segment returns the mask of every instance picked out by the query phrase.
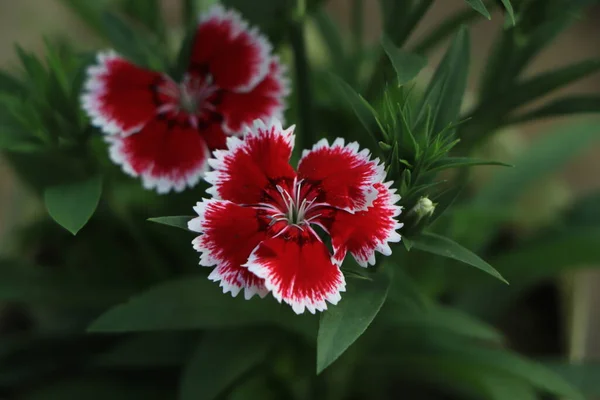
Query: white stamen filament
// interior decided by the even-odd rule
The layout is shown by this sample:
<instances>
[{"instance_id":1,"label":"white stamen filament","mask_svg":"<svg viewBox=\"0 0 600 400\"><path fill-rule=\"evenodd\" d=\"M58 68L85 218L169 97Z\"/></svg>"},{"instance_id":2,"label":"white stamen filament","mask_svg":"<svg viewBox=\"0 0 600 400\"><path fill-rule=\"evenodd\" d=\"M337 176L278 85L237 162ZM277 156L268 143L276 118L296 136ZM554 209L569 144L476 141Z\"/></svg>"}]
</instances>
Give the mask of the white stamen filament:
<instances>
[{"instance_id":1,"label":"white stamen filament","mask_svg":"<svg viewBox=\"0 0 600 400\"><path fill-rule=\"evenodd\" d=\"M301 197L301 189L303 181L297 182L295 178L293 185L292 194L279 185L275 185L280 195L284 205L285 211L278 210L278 214L272 215L273 219L271 223L282 221L286 221L291 225L296 226L302 230L302 225L317 217L306 218L306 214L311 208L315 201L315 199L309 200ZM258 205L267 209L266 204L265 203ZM268 206L269 211L273 209L271 206Z\"/></svg>"}]
</instances>

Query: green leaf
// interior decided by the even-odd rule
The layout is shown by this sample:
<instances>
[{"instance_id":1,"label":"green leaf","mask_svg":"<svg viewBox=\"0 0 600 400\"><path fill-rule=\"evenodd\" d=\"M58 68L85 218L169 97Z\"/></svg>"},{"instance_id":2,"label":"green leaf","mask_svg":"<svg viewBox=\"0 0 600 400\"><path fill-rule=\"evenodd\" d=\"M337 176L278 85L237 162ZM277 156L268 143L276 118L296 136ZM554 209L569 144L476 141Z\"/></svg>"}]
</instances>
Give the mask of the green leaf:
<instances>
[{"instance_id":1,"label":"green leaf","mask_svg":"<svg viewBox=\"0 0 600 400\"><path fill-rule=\"evenodd\" d=\"M326 47L335 72L346 79L350 78L348 74L349 70L344 49L344 45L339 28L325 10L321 8L314 13L314 20Z\"/></svg>"},{"instance_id":2,"label":"green leaf","mask_svg":"<svg viewBox=\"0 0 600 400\"><path fill-rule=\"evenodd\" d=\"M596 113L600 112L600 96L596 95L579 95L575 96L567 96L550 102L540 107L528 112L508 118L507 124L515 124L549 117L583 113Z\"/></svg>"},{"instance_id":3,"label":"green leaf","mask_svg":"<svg viewBox=\"0 0 600 400\"><path fill-rule=\"evenodd\" d=\"M143 2L139 2L138 0L125 0L121 7L127 15L142 23L150 32L156 34L164 40L166 35L164 22L161 16L162 11L161 9L161 5L158 0L147 0Z\"/></svg>"},{"instance_id":4,"label":"green leaf","mask_svg":"<svg viewBox=\"0 0 600 400\"><path fill-rule=\"evenodd\" d=\"M390 324L401 329L421 329L425 331L447 332L467 337L488 341L499 342L503 342L503 337L501 333L492 327L457 309L439 306L414 311L406 311L398 312L393 309L386 311L386 323Z\"/></svg>"},{"instance_id":5,"label":"green leaf","mask_svg":"<svg viewBox=\"0 0 600 400\"><path fill-rule=\"evenodd\" d=\"M419 55L408 52L395 46L388 38L384 36L381 42L383 48L390 60L396 72L398 81L398 85L403 85L413 80L426 65L427 61L425 58Z\"/></svg>"},{"instance_id":6,"label":"green leaf","mask_svg":"<svg viewBox=\"0 0 600 400\"><path fill-rule=\"evenodd\" d=\"M412 239L413 247L420 250L446 257L462 262L477 268L491 275L505 283L508 283L497 270L478 256L467 249L447 238L436 234L424 232L419 236Z\"/></svg>"},{"instance_id":7,"label":"green leaf","mask_svg":"<svg viewBox=\"0 0 600 400\"><path fill-rule=\"evenodd\" d=\"M145 66L154 69L161 70L165 67L163 61L160 57L162 48L155 45L147 35L143 35L138 31L134 29L120 17L110 12L105 12L102 17L102 21L105 28L107 37L116 50L122 55L128 58L138 65Z\"/></svg>"},{"instance_id":8,"label":"green leaf","mask_svg":"<svg viewBox=\"0 0 600 400\"><path fill-rule=\"evenodd\" d=\"M266 331L252 332L236 330L232 331L221 331L209 332L204 335L184 370L180 390L179 400L191 400L202 399L211 400L216 398L243 375L265 361L268 352L272 346L271 339Z\"/></svg>"},{"instance_id":9,"label":"green leaf","mask_svg":"<svg viewBox=\"0 0 600 400\"><path fill-rule=\"evenodd\" d=\"M500 102L501 107L510 110L530 102L559 88L581 79L600 70L600 59L589 59L564 67L540 74L521 82L512 87ZM492 104L497 100L491 99Z\"/></svg>"},{"instance_id":10,"label":"green leaf","mask_svg":"<svg viewBox=\"0 0 600 400\"><path fill-rule=\"evenodd\" d=\"M514 161L515 168L501 170L494 175L487 185L482 188L474 200L477 205L506 205L517 200L524 191L533 183L561 168L569 161L585 149L589 148L595 140L600 139L600 122L594 121L589 121L584 123L565 125L542 137L533 143L531 147L525 154Z\"/></svg>"},{"instance_id":11,"label":"green leaf","mask_svg":"<svg viewBox=\"0 0 600 400\"><path fill-rule=\"evenodd\" d=\"M467 28L462 26L452 42L428 86L420 106L419 113L415 121L415 126L426 123L428 108L432 110L431 117L433 121L431 132L437 133L447 130L447 135L451 135L455 129L446 129L452 124L457 122L463 97L466 87L469 66L470 42Z\"/></svg>"},{"instance_id":12,"label":"green leaf","mask_svg":"<svg viewBox=\"0 0 600 400\"><path fill-rule=\"evenodd\" d=\"M25 93L25 89L21 82L17 78L10 75L0 70L0 93L15 95L22 95Z\"/></svg>"},{"instance_id":13,"label":"green leaf","mask_svg":"<svg viewBox=\"0 0 600 400\"><path fill-rule=\"evenodd\" d=\"M489 20L491 20L491 16L485 5L482 0L465 0L471 7L482 15Z\"/></svg>"},{"instance_id":14,"label":"green leaf","mask_svg":"<svg viewBox=\"0 0 600 400\"><path fill-rule=\"evenodd\" d=\"M390 272L380 270L373 275L373 281L353 280L348 282L348 290L338 305L330 308L321 315L317 340L317 375L331 364L353 343L363 334L378 313L386 299L390 283Z\"/></svg>"},{"instance_id":15,"label":"green leaf","mask_svg":"<svg viewBox=\"0 0 600 400\"><path fill-rule=\"evenodd\" d=\"M50 216L60 225L67 229L74 235L84 226L93 214L99 202L102 190L102 181L101 177L97 176L87 180L74 183L63 184L47 188L44 192L44 200Z\"/></svg>"},{"instance_id":16,"label":"green leaf","mask_svg":"<svg viewBox=\"0 0 600 400\"><path fill-rule=\"evenodd\" d=\"M169 226L176 227L181 229L188 230L188 222L192 219L196 217L192 216L169 216L167 217L163 217L149 218L148 221L157 223Z\"/></svg>"},{"instance_id":17,"label":"green leaf","mask_svg":"<svg viewBox=\"0 0 600 400\"><path fill-rule=\"evenodd\" d=\"M387 142L387 139L383 129L378 119L377 113L373 108L360 94L356 93L352 87L335 75L330 75L338 92L350 106L368 133L371 140L373 150L379 148L377 142L382 141Z\"/></svg>"},{"instance_id":18,"label":"green leaf","mask_svg":"<svg viewBox=\"0 0 600 400\"><path fill-rule=\"evenodd\" d=\"M44 143L37 137L25 133L24 130L5 125L4 126L4 121L0 121L3 126L0 126L0 150L15 152L26 152L24 153L39 151L44 149Z\"/></svg>"},{"instance_id":19,"label":"green leaf","mask_svg":"<svg viewBox=\"0 0 600 400\"><path fill-rule=\"evenodd\" d=\"M105 8L107 4L107 0L92 1L70 0L61 0L61 2L67 6L72 11L84 22L95 31L98 35L105 35L105 27L102 21L102 12Z\"/></svg>"},{"instance_id":20,"label":"green leaf","mask_svg":"<svg viewBox=\"0 0 600 400\"><path fill-rule=\"evenodd\" d=\"M512 167L512 165L500 162L494 161L489 161L466 157L446 157L435 162L428 168L427 172L439 171L451 168L465 167L472 166L499 166Z\"/></svg>"},{"instance_id":21,"label":"green leaf","mask_svg":"<svg viewBox=\"0 0 600 400\"><path fill-rule=\"evenodd\" d=\"M442 43L444 39L454 33L462 25L466 25L479 16L480 14L476 11L470 8L468 8L457 12L448 18L447 18L415 44L412 49L414 53L421 54L426 54L438 45ZM491 4L493 7L494 3Z\"/></svg>"},{"instance_id":22,"label":"green leaf","mask_svg":"<svg viewBox=\"0 0 600 400\"><path fill-rule=\"evenodd\" d=\"M501 0L510 18L513 25L515 25L515 22L514 11L511 3L510 0Z\"/></svg>"},{"instance_id":23,"label":"green leaf","mask_svg":"<svg viewBox=\"0 0 600 400\"><path fill-rule=\"evenodd\" d=\"M600 229L596 226L589 228L573 228L560 233L531 240L527 245L513 249L509 252L491 259L493 263L512 284L509 290L501 290L495 285L474 278L461 280L459 288L461 294L457 300L457 304L472 313L490 320L500 315L503 310L523 293L526 289L539 282L564 272L581 268L600 265Z\"/></svg>"},{"instance_id":24,"label":"green leaf","mask_svg":"<svg viewBox=\"0 0 600 400\"><path fill-rule=\"evenodd\" d=\"M533 386L542 391L574 400L584 400L582 394L566 380L541 364L527 359L509 351L481 346L469 341L459 340L450 335L423 335L416 333L411 339L395 344L395 348L387 349L387 356L397 369L400 363L405 371L416 367L426 371L443 365L446 371L451 371L455 368L475 367L473 378L477 379L478 371L485 375L494 372L514 378Z\"/></svg>"},{"instance_id":25,"label":"green leaf","mask_svg":"<svg viewBox=\"0 0 600 400\"><path fill-rule=\"evenodd\" d=\"M557 362L547 362L543 365L552 370L576 387L586 395L591 397L600 395L600 381L598 378L600 375L600 363L596 362L569 363L555 361Z\"/></svg>"},{"instance_id":26,"label":"green leaf","mask_svg":"<svg viewBox=\"0 0 600 400\"><path fill-rule=\"evenodd\" d=\"M289 306L269 300L234 298L227 294L223 294L220 287L203 276L189 276L184 278L167 282L154 287L134 297L127 302L110 309L93 322L88 329L91 332L123 332L222 328L268 324L287 327L303 333L310 329L311 317L307 315L299 316L293 313Z\"/></svg>"},{"instance_id":27,"label":"green leaf","mask_svg":"<svg viewBox=\"0 0 600 400\"><path fill-rule=\"evenodd\" d=\"M517 377L513 377L507 374L495 373L488 374L481 374L479 379L483 389L486 393L490 400L512 400L516 399L523 400L538 400L539 398L534 387L533 387L528 383Z\"/></svg>"}]
</instances>

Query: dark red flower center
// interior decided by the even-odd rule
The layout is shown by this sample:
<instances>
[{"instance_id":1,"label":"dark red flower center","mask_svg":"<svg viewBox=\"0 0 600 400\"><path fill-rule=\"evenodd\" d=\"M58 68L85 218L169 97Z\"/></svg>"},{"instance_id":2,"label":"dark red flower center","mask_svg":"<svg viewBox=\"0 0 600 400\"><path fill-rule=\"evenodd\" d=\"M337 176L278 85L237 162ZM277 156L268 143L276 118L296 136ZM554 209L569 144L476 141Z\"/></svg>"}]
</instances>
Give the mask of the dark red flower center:
<instances>
[{"instance_id":1,"label":"dark red flower center","mask_svg":"<svg viewBox=\"0 0 600 400\"><path fill-rule=\"evenodd\" d=\"M178 115L183 114L187 116L191 125L196 128L204 123L205 121L220 118L212 118L218 114L217 107L220 101L220 97L221 90L214 82L213 78L210 74L198 75L187 75L179 85L171 80L165 81L162 85L158 87L158 93L162 96L163 102L159 108L159 113L169 113L173 115Z\"/></svg>"},{"instance_id":2,"label":"dark red flower center","mask_svg":"<svg viewBox=\"0 0 600 400\"><path fill-rule=\"evenodd\" d=\"M317 192L312 184L306 181L295 178L293 181L286 181L274 182L266 191L265 201L254 206L264 211L270 220L270 225L283 223L287 226L295 226L300 228L304 225L308 225L320 216L318 211L324 204L317 201Z\"/></svg>"}]
</instances>

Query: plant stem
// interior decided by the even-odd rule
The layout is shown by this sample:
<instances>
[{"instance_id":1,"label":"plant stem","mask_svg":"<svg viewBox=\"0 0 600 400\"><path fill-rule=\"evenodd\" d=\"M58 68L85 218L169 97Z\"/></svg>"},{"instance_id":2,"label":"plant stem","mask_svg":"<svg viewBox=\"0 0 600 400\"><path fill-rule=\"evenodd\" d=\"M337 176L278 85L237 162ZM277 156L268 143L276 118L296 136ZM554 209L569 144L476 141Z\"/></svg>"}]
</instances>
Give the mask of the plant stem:
<instances>
[{"instance_id":1,"label":"plant stem","mask_svg":"<svg viewBox=\"0 0 600 400\"><path fill-rule=\"evenodd\" d=\"M306 45L304 33L304 19L306 8L305 0L298 0L297 13L290 27L290 40L294 55L295 79L298 106L299 128L299 135L301 144L301 148L307 148L311 146L313 142L313 117L311 87L310 73L306 51Z\"/></svg>"}]
</instances>

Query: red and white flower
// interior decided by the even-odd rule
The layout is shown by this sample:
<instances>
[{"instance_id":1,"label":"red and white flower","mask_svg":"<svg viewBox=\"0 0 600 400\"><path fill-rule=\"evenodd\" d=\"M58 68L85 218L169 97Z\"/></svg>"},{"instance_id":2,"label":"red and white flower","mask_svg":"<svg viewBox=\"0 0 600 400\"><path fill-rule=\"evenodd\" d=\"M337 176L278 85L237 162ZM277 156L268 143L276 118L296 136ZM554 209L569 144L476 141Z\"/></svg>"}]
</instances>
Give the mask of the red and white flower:
<instances>
[{"instance_id":1,"label":"red and white flower","mask_svg":"<svg viewBox=\"0 0 600 400\"><path fill-rule=\"evenodd\" d=\"M384 183L385 171L378 159L371 160L367 149L360 151L357 143L345 144L343 139L337 139L331 144L322 139L310 150L304 151L296 171L289 164L294 142L293 127L284 130L278 120L274 119L266 125L259 120L247 130L243 140L233 136L227 139L227 150L217 150L208 162L214 170L206 174L205 179L213 185L206 191L214 197L198 203L194 209L199 215L188 223L189 229L201 233L193 242L194 248L201 253L200 262L202 266L215 267L209 277L234 296L244 289L246 299L258 293L262 298L270 291L277 300L290 304L296 313L322 311L327 308L326 301L335 304L340 300L340 292L345 291L345 279L339 268L347 252L351 253L359 264L365 267L375 263L375 250L387 256L392 253L388 243L401 241L397 231L402 225L396 219L402 210L395 204L400 198L391 187L391 182ZM317 227L330 237L332 252L317 233Z\"/></svg>"},{"instance_id":2,"label":"red and white flower","mask_svg":"<svg viewBox=\"0 0 600 400\"><path fill-rule=\"evenodd\" d=\"M89 68L82 104L94 125L102 129L110 146L110 156L115 163L120 164L125 172L135 177L141 176L144 187L165 193L171 190L180 191L197 183L208 168L207 161L212 150L225 147L226 136L239 134L257 118L281 117L284 109L284 98L288 91L288 83L284 75L284 70L266 38L254 28L250 28L237 12L216 6L200 18L191 54L189 66L182 82L175 82L165 74L140 68L112 52L99 53L98 64Z\"/></svg>"}]
</instances>

